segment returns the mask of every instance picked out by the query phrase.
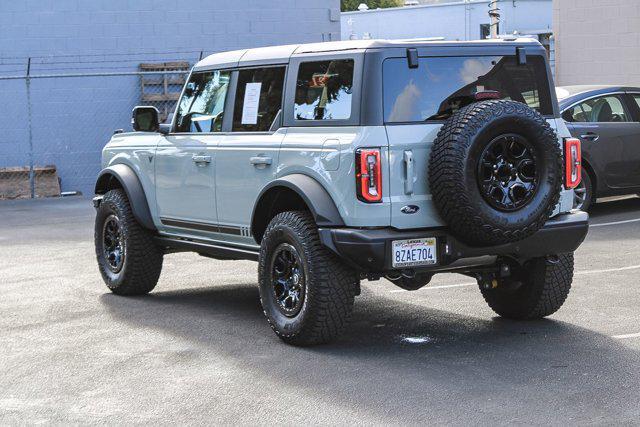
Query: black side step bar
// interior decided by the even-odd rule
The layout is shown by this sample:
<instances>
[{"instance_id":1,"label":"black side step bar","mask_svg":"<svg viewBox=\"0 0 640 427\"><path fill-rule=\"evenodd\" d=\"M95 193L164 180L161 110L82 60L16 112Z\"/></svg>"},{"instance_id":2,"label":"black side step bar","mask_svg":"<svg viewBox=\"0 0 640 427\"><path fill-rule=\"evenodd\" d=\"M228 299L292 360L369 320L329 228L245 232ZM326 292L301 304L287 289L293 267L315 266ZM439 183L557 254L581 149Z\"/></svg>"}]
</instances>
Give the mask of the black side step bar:
<instances>
[{"instance_id":1,"label":"black side step bar","mask_svg":"<svg viewBox=\"0 0 640 427\"><path fill-rule=\"evenodd\" d=\"M211 257L216 259L229 260L249 260L258 261L259 257L259 251L243 248L213 244L208 242L184 239L157 236L155 242L169 250L166 252L196 252L202 255Z\"/></svg>"}]
</instances>

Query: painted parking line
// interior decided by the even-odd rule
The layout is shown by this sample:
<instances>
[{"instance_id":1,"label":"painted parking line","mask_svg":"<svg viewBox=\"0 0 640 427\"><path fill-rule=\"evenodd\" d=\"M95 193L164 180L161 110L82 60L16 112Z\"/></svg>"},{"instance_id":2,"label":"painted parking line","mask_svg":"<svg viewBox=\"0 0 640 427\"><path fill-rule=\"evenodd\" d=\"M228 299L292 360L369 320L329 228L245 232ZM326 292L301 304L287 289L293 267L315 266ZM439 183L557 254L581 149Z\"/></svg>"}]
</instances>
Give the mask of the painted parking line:
<instances>
[{"instance_id":1,"label":"painted parking line","mask_svg":"<svg viewBox=\"0 0 640 427\"><path fill-rule=\"evenodd\" d=\"M615 268L606 269L592 270L579 271L574 273L576 275L585 275L592 274L607 273L614 272L631 270L640 269L640 265L633 265L635 266L631 266Z\"/></svg>"},{"instance_id":2,"label":"painted parking line","mask_svg":"<svg viewBox=\"0 0 640 427\"><path fill-rule=\"evenodd\" d=\"M612 336L612 338L619 339L625 339L636 338L640 338L640 333L631 333L633 334L616 335Z\"/></svg>"},{"instance_id":3,"label":"painted parking line","mask_svg":"<svg viewBox=\"0 0 640 427\"><path fill-rule=\"evenodd\" d=\"M573 274L575 275L582 275L597 274L633 270L640 269L640 264L631 266L616 268L604 269L592 270L578 271ZM467 282L458 284L435 286L427 286L420 289L418 291L456 288L473 286L477 286L477 282ZM402 289L395 289L388 292L392 293L413 292L416 291L409 291Z\"/></svg>"},{"instance_id":4,"label":"painted parking line","mask_svg":"<svg viewBox=\"0 0 640 427\"><path fill-rule=\"evenodd\" d=\"M609 226L625 224L629 223L640 222L640 218L636 219L634 219L618 221L610 222L595 224L589 224L590 228L597 227Z\"/></svg>"}]
</instances>

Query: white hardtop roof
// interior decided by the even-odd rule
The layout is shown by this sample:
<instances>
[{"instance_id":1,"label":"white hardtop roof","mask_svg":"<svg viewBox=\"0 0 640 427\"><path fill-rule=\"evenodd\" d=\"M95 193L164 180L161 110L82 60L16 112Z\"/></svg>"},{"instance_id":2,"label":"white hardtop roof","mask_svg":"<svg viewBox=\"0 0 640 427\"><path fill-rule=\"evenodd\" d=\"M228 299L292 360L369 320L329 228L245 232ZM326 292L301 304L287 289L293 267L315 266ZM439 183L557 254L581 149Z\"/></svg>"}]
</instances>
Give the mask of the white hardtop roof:
<instances>
[{"instance_id":1,"label":"white hardtop roof","mask_svg":"<svg viewBox=\"0 0 640 427\"><path fill-rule=\"evenodd\" d=\"M312 53L332 52L356 50L360 51L368 49L397 47L442 46L465 46L475 45L480 46L489 44L494 45L517 44L540 44L537 40L529 38L518 38L509 40L494 39L467 41L448 41L428 39L414 39L392 40L377 39L369 40L355 40L313 43L264 47L238 50L216 53L208 56L197 63L194 68L224 67L249 66L253 63L263 63L267 61L276 61L287 62L292 55Z\"/></svg>"}]
</instances>

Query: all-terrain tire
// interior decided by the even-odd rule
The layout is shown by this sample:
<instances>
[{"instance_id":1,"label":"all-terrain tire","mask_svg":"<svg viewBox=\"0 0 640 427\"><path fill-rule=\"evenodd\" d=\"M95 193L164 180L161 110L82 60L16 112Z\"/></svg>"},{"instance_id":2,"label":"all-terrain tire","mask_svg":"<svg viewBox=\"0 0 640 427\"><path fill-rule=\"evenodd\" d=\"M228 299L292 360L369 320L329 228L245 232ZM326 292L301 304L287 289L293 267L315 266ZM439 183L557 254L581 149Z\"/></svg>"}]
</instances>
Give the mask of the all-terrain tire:
<instances>
[{"instance_id":1,"label":"all-terrain tire","mask_svg":"<svg viewBox=\"0 0 640 427\"><path fill-rule=\"evenodd\" d=\"M96 255L100 272L107 287L114 293L120 295L141 295L150 292L156 285L162 269L163 257L163 250L155 244L152 233L140 225L135 218L125 192L121 189L115 189L107 192L104 196L97 210L94 235ZM107 221L117 222L122 237L123 259L119 268L115 268L109 260L105 250L105 227Z\"/></svg>"},{"instance_id":2,"label":"all-terrain tire","mask_svg":"<svg viewBox=\"0 0 640 427\"><path fill-rule=\"evenodd\" d=\"M555 132L541 114L522 103L505 100L493 100L470 104L453 114L440 130L433 144L429 162L429 184L435 206L453 234L462 241L475 246L497 245L521 240L537 232L548 219L559 200L562 183L562 155ZM490 146L499 138L515 137L525 141L535 159L536 188L522 205L510 210L497 208L488 201L488 197L481 189L480 162Z\"/></svg>"},{"instance_id":3,"label":"all-terrain tire","mask_svg":"<svg viewBox=\"0 0 640 427\"><path fill-rule=\"evenodd\" d=\"M545 258L537 258L528 262L513 276L507 279L499 279L497 288L480 286L483 297L491 308L499 315L506 318L521 320L539 319L555 313L564 303L570 291L573 278L574 266L574 257L573 253L560 254L552 263Z\"/></svg>"},{"instance_id":4,"label":"all-terrain tire","mask_svg":"<svg viewBox=\"0 0 640 427\"><path fill-rule=\"evenodd\" d=\"M321 244L315 222L309 212L297 211L290 211L277 214L267 226L261 245L258 273L260 298L264 313L273 330L284 342L295 345L304 346L326 343L338 337L350 320L358 287L358 277L355 271L345 265L332 253ZM274 288L273 267L277 251L284 245L295 248L301 262L303 274L303 298L298 312L285 314L280 306Z\"/></svg>"}]
</instances>

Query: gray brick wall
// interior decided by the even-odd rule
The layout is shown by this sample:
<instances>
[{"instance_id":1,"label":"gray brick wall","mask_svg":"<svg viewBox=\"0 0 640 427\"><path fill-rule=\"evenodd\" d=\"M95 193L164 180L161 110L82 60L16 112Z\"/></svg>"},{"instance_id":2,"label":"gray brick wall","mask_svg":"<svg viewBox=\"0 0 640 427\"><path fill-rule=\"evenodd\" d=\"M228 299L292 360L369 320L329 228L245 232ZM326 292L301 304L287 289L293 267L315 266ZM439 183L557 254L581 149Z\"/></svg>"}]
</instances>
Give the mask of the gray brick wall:
<instances>
[{"instance_id":1,"label":"gray brick wall","mask_svg":"<svg viewBox=\"0 0 640 427\"><path fill-rule=\"evenodd\" d=\"M29 138L27 90L25 80L3 80L2 76L24 74L28 57L32 58L31 74L114 72L137 70L138 63L184 60L194 63L203 51L204 55L219 51L278 44L311 42L340 39L339 0L208 0L179 2L174 0L22 0L0 2L0 93L6 101L0 104L0 167L29 165ZM32 79L30 85L32 142L35 165L56 164L64 191L78 190L91 195L95 177L99 169L100 151L115 128L128 129L131 109L140 101L140 84L137 76Z\"/></svg>"},{"instance_id":2,"label":"gray brick wall","mask_svg":"<svg viewBox=\"0 0 640 427\"><path fill-rule=\"evenodd\" d=\"M556 41L556 80L559 85L590 84L623 84L640 85L640 0L554 0L553 24Z\"/></svg>"},{"instance_id":3,"label":"gray brick wall","mask_svg":"<svg viewBox=\"0 0 640 427\"><path fill-rule=\"evenodd\" d=\"M22 0L0 2L0 57L71 54L158 52L181 49L215 51L285 43L312 42L331 37L337 41L340 36L340 21L330 21L331 12L339 10L339 0L219 0L201 1L145 0Z\"/></svg>"}]
</instances>

